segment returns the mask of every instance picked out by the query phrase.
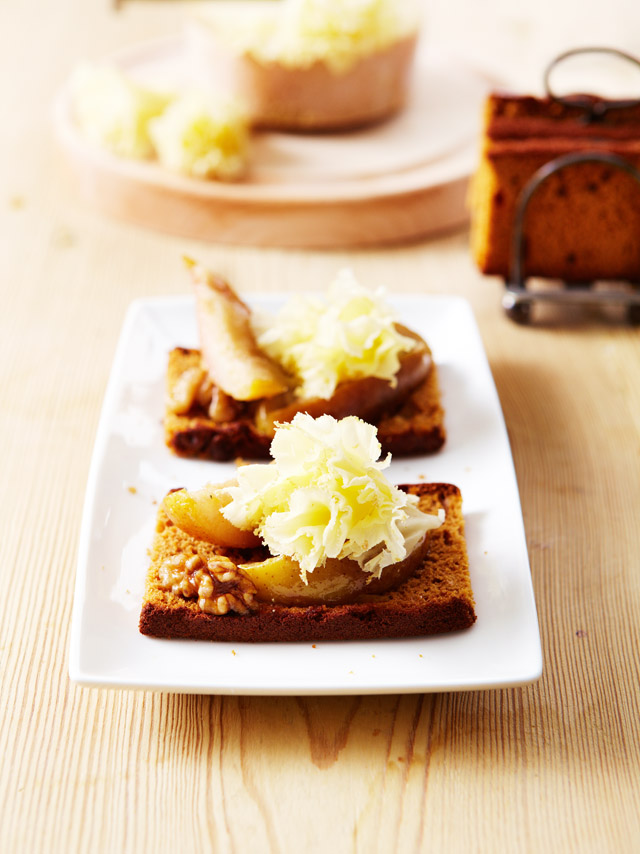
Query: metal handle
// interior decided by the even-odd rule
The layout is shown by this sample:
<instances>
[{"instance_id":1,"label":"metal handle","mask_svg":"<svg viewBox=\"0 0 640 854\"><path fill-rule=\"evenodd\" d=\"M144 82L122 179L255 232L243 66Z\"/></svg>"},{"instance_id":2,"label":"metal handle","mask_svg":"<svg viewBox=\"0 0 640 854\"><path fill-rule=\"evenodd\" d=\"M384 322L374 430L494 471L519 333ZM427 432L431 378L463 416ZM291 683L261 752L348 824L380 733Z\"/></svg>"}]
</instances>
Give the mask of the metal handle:
<instances>
[{"instance_id":1,"label":"metal handle","mask_svg":"<svg viewBox=\"0 0 640 854\"><path fill-rule=\"evenodd\" d=\"M593 53L606 54L619 58L631 63L640 68L640 58L616 48L593 46L569 50L558 55L546 68L543 79L546 95L553 101L562 105L577 108L584 110L583 121L588 122L593 122L601 120L611 111L640 105L640 98L611 100L599 97L574 95L566 96L559 96L552 91L550 81L551 72L561 63L567 59L577 55Z\"/></svg>"}]
</instances>

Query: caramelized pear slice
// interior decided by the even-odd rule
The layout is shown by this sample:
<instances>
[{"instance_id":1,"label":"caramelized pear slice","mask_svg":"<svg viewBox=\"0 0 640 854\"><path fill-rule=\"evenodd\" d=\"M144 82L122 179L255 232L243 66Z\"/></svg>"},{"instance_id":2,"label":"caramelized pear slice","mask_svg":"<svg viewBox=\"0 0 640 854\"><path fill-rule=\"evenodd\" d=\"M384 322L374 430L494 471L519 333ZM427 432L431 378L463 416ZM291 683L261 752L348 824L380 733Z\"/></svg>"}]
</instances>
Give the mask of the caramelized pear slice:
<instances>
[{"instance_id":1,"label":"caramelized pear slice","mask_svg":"<svg viewBox=\"0 0 640 854\"><path fill-rule=\"evenodd\" d=\"M196 491L176 490L165 497L163 503L165 511L173 523L184 532L198 539L228 548L248 549L260 546L262 541L252 532L240 529L233 525L222 515L221 510L230 500L229 495L222 492L223 487L234 485L235 480L220 484L210 484Z\"/></svg>"},{"instance_id":2,"label":"caramelized pear slice","mask_svg":"<svg viewBox=\"0 0 640 854\"><path fill-rule=\"evenodd\" d=\"M232 398L239 401L249 401L278 395L288 390L289 382L285 373L280 366L266 355L258 346L250 322L250 309L223 279L191 261L185 260L190 269L196 297L196 307L203 360L213 382Z\"/></svg>"},{"instance_id":3,"label":"caramelized pear slice","mask_svg":"<svg viewBox=\"0 0 640 854\"><path fill-rule=\"evenodd\" d=\"M304 606L316 604L336 605L353 601L359 594L379 594L396 587L413 574L422 562L426 553L429 534L404 560L386 567L379 578L374 578L352 559L327 559L325 565L307 573L307 584L301 579L299 563L290 557L284 556L273 557L261 562L240 564L239 569L254 583L259 600L291 606Z\"/></svg>"},{"instance_id":4,"label":"caramelized pear slice","mask_svg":"<svg viewBox=\"0 0 640 854\"><path fill-rule=\"evenodd\" d=\"M282 397L262 402L256 411L256 425L259 431L267 435L273 435L276 422L289 422L298 411L306 412L314 418L326 413L338 419L352 415L374 424L387 412L398 408L417 386L426 378L432 363L430 350L425 342L415 333L397 324L399 332L416 340L417 344L413 350L403 353L400 357L400 367L395 376L396 383L376 377L365 377L345 381L337 386L331 399L300 400L284 403Z\"/></svg>"}]
</instances>

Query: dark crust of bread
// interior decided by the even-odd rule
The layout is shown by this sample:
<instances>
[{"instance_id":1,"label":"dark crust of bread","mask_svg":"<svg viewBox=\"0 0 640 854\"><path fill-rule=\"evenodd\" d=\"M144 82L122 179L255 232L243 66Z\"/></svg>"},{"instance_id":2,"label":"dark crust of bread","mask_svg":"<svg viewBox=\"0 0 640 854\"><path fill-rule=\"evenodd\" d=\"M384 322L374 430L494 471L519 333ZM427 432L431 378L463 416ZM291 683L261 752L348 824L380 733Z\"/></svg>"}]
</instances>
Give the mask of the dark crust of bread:
<instances>
[{"instance_id":1,"label":"dark crust of bread","mask_svg":"<svg viewBox=\"0 0 640 854\"><path fill-rule=\"evenodd\" d=\"M596 123L584 121L585 111L580 107L554 101L549 98L494 93L488 98L485 116L487 137L492 140L507 139L535 140L546 137L571 138L575 142L584 139L592 143L602 139L638 141L640 130L640 105L612 110ZM595 104L600 103L601 99L584 95L580 97Z\"/></svg>"},{"instance_id":2,"label":"dark crust of bread","mask_svg":"<svg viewBox=\"0 0 640 854\"><path fill-rule=\"evenodd\" d=\"M213 421L202 407L195 406L184 415L178 415L167 409L164 422L166 445L179 456L220 461L226 461L240 458L268 459L271 438L257 431L252 420L248 417L221 423ZM441 405L436 365L432 365L428 376L414 391L398 411L382 418L378 423L378 436L384 453L390 452L395 455L407 455L437 452L445 442L444 413ZM185 368L199 363L199 350L176 348L170 351L166 385L170 389Z\"/></svg>"},{"instance_id":3,"label":"dark crust of bread","mask_svg":"<svg viewBox=\"0 0 640 854\"><path fill-rule=\"evenodd\" d=\"M450 484L419 484L401 486L407 491L420 497L420 506L428 513L443 507L447 514L444 526L429 533L430 541L426 558L416 573L396 589L383 594L361 596L356 603L333 606L290 607L262 602L257 612L246 616L232 614L213 616L201 611L195 602L161 589L158 584L158 568L178 541L188 548L195 541L175 529L165 529L156 534L139 627L142 634L163 638L183 638L220 641L261 642L371 639L427 635L456 631L470 627L476 619L470 581L461 507L462 501L458 488Z\"/></svg>"}]
</instances>

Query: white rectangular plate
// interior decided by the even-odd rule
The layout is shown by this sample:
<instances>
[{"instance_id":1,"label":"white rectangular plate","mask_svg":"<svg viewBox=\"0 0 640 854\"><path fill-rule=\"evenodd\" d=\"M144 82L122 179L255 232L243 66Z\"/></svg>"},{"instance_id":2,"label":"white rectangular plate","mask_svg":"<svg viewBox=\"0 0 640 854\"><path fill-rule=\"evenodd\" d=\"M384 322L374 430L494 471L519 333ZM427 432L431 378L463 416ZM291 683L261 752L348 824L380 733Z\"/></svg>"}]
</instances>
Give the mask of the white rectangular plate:
<instances>
[{"instance_id":1,"label":"white rectangular plate","mask_svg":"<svg viewBox=\"0 0 640 854\"><path fill-rule=\"evenodd\" d=\"M476 324L468 302L456 297L426 296L393 299L401 320L424 336L430 345L439 368L448 437L445 447L436 455L393 460L387 474L395 482L443 481L457 484L462 490L471 576L478 620L471 629L447 635L371 641L263 644L157 640L138 633L138 621L157 506L170 487L192 488L228 478L232 463L213 463L175 458L164 445L162 423L167 354L175 346L198 346L193 299L177 297L137 300L129 310L120 339L100 419L89 478L81 532L70 650L70 679L84 685L183 692L241 694L320 694L422 692L495 688L529 683L541 676L541 648L517 485L501 408ZM274 309L282 300L275 297L254 300L257 306Z\"/></svg>"}]
</instances>

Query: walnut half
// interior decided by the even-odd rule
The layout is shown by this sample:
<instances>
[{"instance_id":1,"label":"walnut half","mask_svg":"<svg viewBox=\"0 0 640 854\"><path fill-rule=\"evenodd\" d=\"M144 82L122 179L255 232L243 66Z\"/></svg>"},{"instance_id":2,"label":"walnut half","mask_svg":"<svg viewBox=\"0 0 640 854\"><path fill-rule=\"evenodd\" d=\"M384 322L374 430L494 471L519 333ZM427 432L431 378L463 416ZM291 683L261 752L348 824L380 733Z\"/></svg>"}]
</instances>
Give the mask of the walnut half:
<instances>
[{"instance_id":1,"label":"walnut half","mask_svg":"<svg viewBox=\"0 0 640 854\"><path fill-rule=\"evenodd\" d=\"M257 609L256 590L253 584L228 557L216 555L204 561L199 554L191 555L180 554L171 556L161 566L159 572L159 580L161 588L190 599L197 597L199 608L207 613L221 615L233 612L244 615Z\"/></svg>"}]
</instances>

